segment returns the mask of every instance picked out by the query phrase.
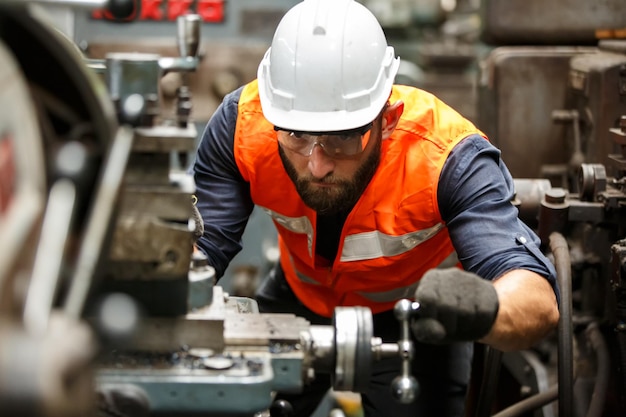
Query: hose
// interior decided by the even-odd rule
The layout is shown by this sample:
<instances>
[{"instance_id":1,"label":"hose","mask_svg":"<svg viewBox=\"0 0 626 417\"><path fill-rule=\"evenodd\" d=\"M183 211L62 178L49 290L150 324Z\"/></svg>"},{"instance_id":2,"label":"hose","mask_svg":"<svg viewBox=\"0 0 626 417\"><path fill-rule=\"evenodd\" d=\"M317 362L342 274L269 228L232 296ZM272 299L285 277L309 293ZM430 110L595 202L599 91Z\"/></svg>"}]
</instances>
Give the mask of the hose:
<instances>
[{"instance_id":1,"label":"hose","mask_svg":"<svg viewBox=\"0 0 626 417\"><path fill-rule=\"evenodd\" d=\"M560 314L558 326L558 384L559 416L573 416L573 382L574 378L573 365L573 340L572 307L571 268L571 264L568 245L563 235L557 232L552 232L549 237L549 245L555 259L555 266L561 295L560 306Z\"/></svg>"},{"instance_id":2,"label":"hose","mask_svg":"<svg viewBox=\"0 0 626 417\"><path fill-rule=\"evenodd\" d=\"M620 364L622 371L622 378L621 380L622 386L618 388L618 392L626 392L626 333L620 332L617 336L619 350Z\"/></svg>"},{"instance_id":3,"label":"hose","mask_svg":"<svg viewBox=\"0 0 626 417\"><path fill-rule=\"evenodd\" d=\"M498 377L500 372L502 356L503 352L490 346L486 346L486 356L483 371L483 382L481 385L477 406L476 417L488 417L490 414L494 399L497 391Z\"/></svg>"},{"instance_id":4,"label":"hose","mask_svg":"<svg viewBox=\"0 0 626 417\"><path fill-rule=\"evenodd\" d=\"M588 326L585 333L588 340L592 348L596 354L597 364L597 373L593 391L589 407L585 417L599 417L603 414L606 395L609 381L610 371L610 357L605 340L596 322L592 322Z\"/></svg>"}]
</instances>

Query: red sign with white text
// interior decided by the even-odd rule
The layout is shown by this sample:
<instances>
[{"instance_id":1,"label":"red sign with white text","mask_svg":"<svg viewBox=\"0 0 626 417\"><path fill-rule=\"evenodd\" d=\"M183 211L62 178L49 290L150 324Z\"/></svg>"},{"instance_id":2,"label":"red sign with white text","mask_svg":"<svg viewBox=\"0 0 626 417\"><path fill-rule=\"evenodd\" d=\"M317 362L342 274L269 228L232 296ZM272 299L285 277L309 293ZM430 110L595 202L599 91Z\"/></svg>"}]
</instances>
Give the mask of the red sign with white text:
<instances>
[{"instance_id":1,"label":"red sign with white text","mask_svg":"<svg viewBox=\"0 0 626 417\"><path fill-rule=\"evenodd\" d=\"M203 22L212 23L219 23L224 22L225 0L141 0L141 8L138 16L128 19L129 20L158 21L171 21L176 20L179 16L191 13L199 14ZM97 10L92 13L92 18L106 20L116 20L108 11L102 10Z\"/></svg>"}]
</instances>

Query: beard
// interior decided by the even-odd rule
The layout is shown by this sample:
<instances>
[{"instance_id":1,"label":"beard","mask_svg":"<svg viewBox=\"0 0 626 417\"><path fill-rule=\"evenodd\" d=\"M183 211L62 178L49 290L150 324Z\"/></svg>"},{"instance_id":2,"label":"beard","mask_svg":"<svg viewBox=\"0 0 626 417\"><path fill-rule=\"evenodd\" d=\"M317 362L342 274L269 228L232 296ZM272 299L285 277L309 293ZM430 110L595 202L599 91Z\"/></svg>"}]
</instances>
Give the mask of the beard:
<instances>
[{"instance_id":1,"label":"beard","mask_svg":"<svg viewBox=\"0 0 626 417\"><path fill-rule=\"evenodd\" d=\"M286 155L279 145L279 154L286 172L294 184L298 193L305 204L321 215L332 215L340 213L348 213L357 202L374 175L380 163L381 141L377 140L375 147L370 154L362 163L356 171L352 179L348 180L336 178L331 172L323 178L315 178L309 175L298 176L295 168ZM313 184L333 184L333 187L318 187Z\"/></svg>"}]
</instances>

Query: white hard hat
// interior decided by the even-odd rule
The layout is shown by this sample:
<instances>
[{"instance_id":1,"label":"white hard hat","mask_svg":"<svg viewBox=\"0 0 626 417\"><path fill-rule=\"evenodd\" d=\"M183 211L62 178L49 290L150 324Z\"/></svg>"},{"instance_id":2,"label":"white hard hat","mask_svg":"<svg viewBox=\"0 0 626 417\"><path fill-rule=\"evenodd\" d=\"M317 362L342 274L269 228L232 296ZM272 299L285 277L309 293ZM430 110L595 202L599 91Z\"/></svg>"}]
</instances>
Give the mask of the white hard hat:
<instances>
[{"instance_id":1,"label":"white hard hat","mask_svg":"<svg viewBox=\"0 0 626 417\"><path fill-rule=\"evenodd\" d=\"M264 116L271 123L282 128L303 131L335 131L352 129L363 126L375 119L387 101L399 66L399 58L395 57L393 47L387 45L383 30L373 14L364 6L352 0L305 0L288 11L278 25L271 46L266 53L258 68L259 93Z\"/></svg>"}]
</instances>

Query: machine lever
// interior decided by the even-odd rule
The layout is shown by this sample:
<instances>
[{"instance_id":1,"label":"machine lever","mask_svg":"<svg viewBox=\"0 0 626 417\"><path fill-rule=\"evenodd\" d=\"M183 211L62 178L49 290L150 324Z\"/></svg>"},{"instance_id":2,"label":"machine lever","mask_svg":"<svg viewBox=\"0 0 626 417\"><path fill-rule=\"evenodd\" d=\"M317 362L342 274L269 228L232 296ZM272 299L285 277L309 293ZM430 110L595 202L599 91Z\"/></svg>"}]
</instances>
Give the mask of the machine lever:
<instances>
[{"instance_id":1,"label":"machine lever","mask_svg":"<svg viewBox=\"0 0 626 417\"><path fill-rule=\"evenodd\" d=\"M398 301L394 307L394 313L396 317L400 322L400 337L398 341L398 352L402 360L402 367L401 374L394 379L391 384L391 389L393 397L401 403L406 404L413 402L417 396L419 391L419 385L415 377L411 376L411 361L413 357L414 348L410 333L409 321L412 315L416 314L419 309L419 303L404 299Z\"/></svg>"}]
</instances>

